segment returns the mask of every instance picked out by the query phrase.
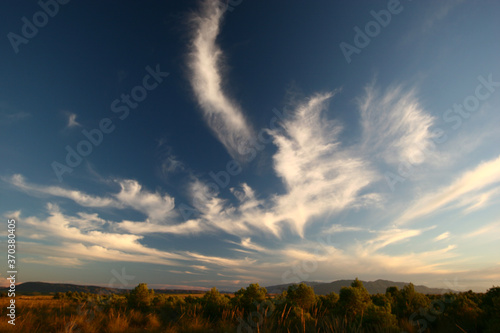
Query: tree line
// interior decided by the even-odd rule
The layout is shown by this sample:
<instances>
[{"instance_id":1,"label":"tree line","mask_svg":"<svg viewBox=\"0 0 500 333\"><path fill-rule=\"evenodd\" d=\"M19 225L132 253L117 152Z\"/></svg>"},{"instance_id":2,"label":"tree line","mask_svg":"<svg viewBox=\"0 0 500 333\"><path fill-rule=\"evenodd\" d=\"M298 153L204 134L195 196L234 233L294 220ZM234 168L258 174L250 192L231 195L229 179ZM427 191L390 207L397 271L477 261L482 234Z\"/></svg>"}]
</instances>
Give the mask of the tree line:
<instances>
[{"instance_id":1,"label":"tree line","mask_svg":"<svg viewBox=\"0 0 500 333\"><path fill-rule=\"evenodd\" d=\"M485 293L476 293L471 291L438 295L428 295L417 292L411 283L403 288L389 287L384 294L370 294L357 278L349 287L343 287L338 294L333 292L326 295L316 295L313 288L305 284L293 284L280 294L270 296L265 288L255 283L239 290L232 295L220 293L215 287L199 297L156 294L142 282L126 295L94 295L76 292L58 293L53 298L84 302L100 312L121 311L125 314L129 311L139 312L146 316L154 314L158 317L161 323L160 327L170 327L175 332L201 332L207 330L218 332L418 332L500 332L500 287L492 287Z\"/></svg>"}]
</instances>

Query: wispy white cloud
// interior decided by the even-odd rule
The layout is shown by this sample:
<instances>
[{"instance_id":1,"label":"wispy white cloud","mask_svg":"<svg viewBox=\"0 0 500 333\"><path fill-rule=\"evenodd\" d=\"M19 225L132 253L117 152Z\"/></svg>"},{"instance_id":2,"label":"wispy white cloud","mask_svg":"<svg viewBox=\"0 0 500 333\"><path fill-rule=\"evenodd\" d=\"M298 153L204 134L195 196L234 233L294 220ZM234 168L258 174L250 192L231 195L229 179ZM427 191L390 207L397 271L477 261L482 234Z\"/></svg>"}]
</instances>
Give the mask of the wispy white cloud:
<instances>
[{"instance_id":1,"label":"wispy white cloud","mask_svg":"<svg viewBox=\"0 0 500 333\"><path fill-rule=\"evenodd\" d=\"M44 220L34 217L28 217L23 219L26 224L53 237L58 237L65 241L70 241L79 242L92 245L98 245L106 248L129 252L139 253L179 259L184 257L177 255L170 255L164 252L145 247L139 241L144 237L131 234L122 234L102 231L102 221L94 216L84 214L80 214L79 217L66 215L62 213L57 205L49 204L47 206L49 216Z\"/></svg>"},{"instance_id":2,"label":"wispy white cloud","mask_svg":"<svg viewBox=\"0 0 500 333\"><path fill-rule=\"evenodd\" d=\"M201 214L200 218L208 225L243 238L256 233L269 232L280 238L282 227L288 225L299 235L304 236L305 227L312 218L376 203L380 198L377 193L364 193L360 191L378 179L378 175L373 171L368 162L357 156L357 149L342 148L338 136L342 129L340 125L325 116L325 111L328 107L328 102L335 93L327 93L313 96L297 106L291 116L283 121L283 131L268 131L278 149L274 157L274 170L284 183L286 190L284 194L272 196L269 200L260 199L248 184L241 184L240 190L232 189L233 193L240 202L236 205L221 197L208 186L197 179L190 184L190 193L194 206Z\"/></svg>"},{"instance_id":3,"label":"wispy white cloud","mask_svg":"<svg viewBox=\"0 0 500 333\"><path fill-rule=\"evenodd\" d=\"M67 127L68 128L77 127L81 127L82 125L76 121L77 115L74 113L67 113L68 118Z\"/></svg>"},{"instance_id":4,"label":"wispy white cloud","mask_svg":"<svg viewBox=\"0 0 500 333\"><path fill-rule=\"evenodd\" d=\"M450 232L445 232L441 234L434 238L434 241L440 241L446 239L450 237Z\"/></svg>"},{"instance_id":5,"label":"wispy white cloud","mask_svg":"<svg viewBox=\"0 0 500 333\"><path fill-rule=\"evenodd\" d=\"M491 223L480 227L474 231L471 232L466 235L464 235L464 238L472 238L480 236L488 235L492 235L497 237L500 238L500 222L494 222L496 223Z\"/></svg>"},{"instance_id":6,"label":"wispy white cloud","mask_svg":"<svg viewBox=\"0 0 500 333\"><path fill-rule=\"evenodd\" d=\"M174 155L170 155L163 160L161 164L161 170L164 175L170 174L174 172L179 171L184 169L184 166L182 162L178 160L176 156Z\"/></svg>"},{"instance_id":7,"label":"wispy white cloud","mask_svg":"<svg viewBox=\"0 0 500 333\"><path fill-rule=\"evenodd\" d=\"M153 193L143 190L141 185L135 180L122 180L118 182L121 188L119 193L115 195L119 202L135 209L145 214L154 221L162 221L176 215L175 211L173 210L175 205L174 198L167 194L163 195L157 192Z\"/></svg>"},{"instance_id":8,"label":"wispy white cloud","mask_svg":"<svg viewBox=\"0 0 500 333\"><path fill-rule=\"evenodd\" d=\"M414 237L421 235L428 230L395 229L388 231L381 231L374 233L372 238L367 241L355 242L341 248L337 247L333 244L318 245L316 242L308 241L298 244L289 245L279 253L274 255L279 257L281 262L288 262L288 268L283 275L285 280L292 281L292 279L309 280L327 279L326 281L333 280L332 273L337 278L343 278L355 276L373 276L377 278L385 277L424 275L437 275L448 274L457 272L449 265L454 262L459 254L455 251L457 246L452 244L441 248L429 250L416 250L393 253L381 250L389 245L409 240ZM333 273L331 267L335 267L337 273Z\"/></svg>"},{"instance_id":9,"label":"wispy white cloud","mask_svg":"<svg viewBox=\"0 0 500 333\"><path fill-rule=\"evenodd\" d=\"M242 149L250 143L253 131L245 118L240 106L234 101L230 99L224 91L222 72L223 53L215 41L219 33L223 12L218 0L203 0L200 11L192 15L191 20L192 40L188 64L191 71L189 79L197 100L203 112L208 125L233 157L241 157Z\"/></svg>"},{"instance_id":10,"label":"wispy white cloud","mask_svg":"<svg viewBox=\"0 0 500 333\"><path fill-rule=\"evenodd\" d=\"M367 161L358 156L355 149L343 148L338 138L342 128L337 122L327 119L324 112L328 107L329 100L333 97L334 93L327 93L313 96L309 100L298 106L292 117L284 121L283 126L286 132L271 131L274 141L278 149L274 157L274 169L286 187L287 193L275 198L276 203L275 212L279 220L285 220L291 223L296 232L303 236L305 224L314 216L320 216L326 213L337 212L351 208L362 200L361 190L378 179L378 176ZM374 193L368 193L366 198L378 198Z\"/></svg>"},{"instance_id":11,"label":"wispy white cloud","mask_svg":"<svg viewBox=\"0 0 500 333\"><path fill-rule=\"evenodd\" d=\"M422 27L423 32L427 32L431 30L437 22L441 21L458 5L465 0L447 0L434 3L433 6L429 6L429 15L427 15L427 19L423 22Z\"/></svg>"},{"instance_id":12,"label":"wispy white cloud","mask_svg":"<svg viewBox=\"0 0 500 333\"><path fill-rule=\"evenodd\" d=\"M486 197L490 195L489 187L500 182L500 156L492 160L481 163L474 169L464 173L450 185L438 189L434 189L429 193L423 196L419 199L402 214L396 222L400 224L407 223L417 218L428 215L437 211L458 200L464 199L465 195L477 194L482 190L486 190ZM485 204L489 200L476 201L476 207Z\"/></svg>"},{"instance_id":13,"label":"wispy white cloud","mask_svg":"<svg viewBox=\"0 0 500 333\"><path fill-rule=\"evenodd\" d=\"M173 289L192 290L205 290L207 291L211 289L207 287L196 286L190 285L167 284L150 284L151 287L157 289Z\"/></svg>"},{"instance_id":14,"label":"wispy white cloud","mask_svg":"<svg viewBox=\"0 0 500 333\"><path fill-rule=\"evenodd\" d=\"M453 251L457 248L455 245L448 245L447 247L435 250L421 252L417 253L393 254L390 255L381 253L369 254L365 252L365 256L354 257L352 263L357 268L365 266L363 270L366 272L378 272L387 271L391 274L402 274L406 275L423 274L449 274L457 271L446 267L451 261L459 255Z\"/></svg>"},{"instance_id":15,"label":"wispy white cloud","mask_svg":"<svg viewBox=\"0 0 500 333\"><path fill-rule=\"evenodd\" d=\"M185 254L199 261L220 266L225 267L246 267L256 262L255 260L247 257L244 259L236 259L211 256L195 253L187 251Z\"/></svg>"},{"instance_id":16,"label":"wispy white cloud","mask_svg":"<svg viewBox=\"0 0 500 333\"><path fill-rule=\"evenodd\" d=\"M261 202L255 198L253 192L248 186L244 185L239 199L241 200L238 206L232 205L228 200L220 198L208 185L197 179L190 184L189 193L192 199L192 204L200 214L200 218L210 229L215 230L219 229L230 234L241 236L247 236L259 230L259 232L269 232L277 236L277 228L272 224L267 224L261 218L266 214Z\"/></svg>"},{"instance_id":17,"label":"wispy white cloud","mask_svg":"<svg viewBox=\"0 0 500 333\"><path fill-rule=\"evenodd\" d=\"M268 131L278 149L273 158L275 171L285 186L286 190L285 194L275 195L267 200L261 199L248 184L241 184L239 189L230 189L238 201L237 205L223 198L206 184L196 179L188 186L193 205L200 213L200 222L212 227L245 238L252 234L269 232L279 238L284 225L289 225L297 234L304 236L305 226L314 218L351 209L373 205L380 201L380 195L374 192L361 193L362 190L379 179L379 175L372 169L369 162L360 157L357 147L342 147L338 137L343 128L336 122L327 118L325 114L330 100L334 96L335 92L315 95L297 105L289 117L283 120L282 130Z\"/></svg>"},{"instance_id":18,"label":"wispy white cloud","mask_svg":"<svg viewBox=\"0 0 500 333\"><path fill-rule=\"evenodd\" d=\"M246 253L259 252L261 253L269 251L267 249L252 242L250 237L246 237L241 239L240 243L231 241L227 241L230 243L235 244L251 251L247 251L239 249L234 249L234 251L238 251Z\"/></svg>"},{"instance_id":19,"label":"wispy white cloud","mask_svg":"<svg viewBox=\"0 0 500 333\"><path fill-rule=\"evenodd\" d=\"M23 111L15 110L5 102L0 102L0 125L10 125L27 118L31 116L31 114Z\"/></svg>"},{"instance_id":20,"label":"wispy white cloud","mask_svg":"<svg viewBox=\"0 0 500 333\"><path fill-rule=\"evenodd\" d=\"M151 234L165 233L183 235L191 235L198 234L211 229L199 219L193 219L185 222L173 224L166 224L152 223L148 221L130 221L126 220L112 224L116 230L121 230L136 234L144 235Z\"/></svg>"},{"instance_id":21,"label":"wispy white cloud","mask_svg":"<svg viewBox=\"0 0 500 333\"><path fill-rule=\"evenodd\" d=\"M31 216L26 217L19 215L25 226L45 236L43 243L38 243L38 238L31 238L30 233L26 235L29 240L23 242L23 249L28 257L26 262L34 262L33 256L41 255L48 260L54 260L53 265L74 266L81 266L90 261L120 261L127 262L148 263L178 267L182 265L192 266L193 270L204 271L209 269L208 265L218 267L228 267L237 270L241 267L247 267L256 261L248 257L240 258L236 257L232 258L213 256L209 256L191 251L175 252L170 252L149 247L143 244L144 236L108 230L104 230L107 225L114 224L110 221L105 221L92 214L79 213L78 216L67 215L61 212L58 206L53 204L47 204L48 217L42 219ZM58 257L54 257L52 253L58 253Z\"/></svg>"},{"instance_id":22,"label":"wispy white cloud","mask_svg":"<svg viewBox=\"0 0 500 333\"><path fill-rule=\"evenodd\" d=\"M430 228L421 230L419 229L392 229L384 230L378 232L376 237L366 242L367 245L366 248L367 251L374 252L395 243L406 241L413 237L419 236L425 231Z\"/></svg>"},{"instance_id":23,"label":"wispy white cloud","mask_svg":"<svg viewBox=\"0 0 500 333\"><path fill-rule=\"evenodd\" d=\"M197 275L203 275L200 273L196 273L189 271L181 271L175 270L171 270L168 272L176 274L180 274Z\"/></svg>"},{"instance_id":24,"label":"wispy white cloud","mask_svg":"<svg viewBox=\"0 0 500 333\"><path fill-rule=\"evenodd\" d=\"M414 164L420 164L432 156L433 134L429 128L433 125L434 119L421 106L414 90L410 89L405 91L401 85L389 87L381 96L376 88L374 82L365 87L365 95L358 100L361 116L361 123L363 130L363 148L374 157L380 156L387 163L395 164L403 161Z\"/></svg>"},{"instance_id":25,"label":"wispy white cloud","mask_svg":"<svg viewBox=\"0 0 500 333\"><path fill-rule=\"evenodd\" d=\"M197 270L205 271L209 270L209 268L205 266L201 265L192 265L191 267Z\"/></svg>"},{"instance_id":26,"label":"wispy white cloud","mask_svg":"<svg viewBox=\"0 0 500 333\"><path fill-rule=\"evenodd\" d=\"M170 178L171 174L187 170L186 169L186 165L174 154L172 147L167 144L166 139L162 138L158 140L158 145L156 149L157 150L157 154L159 161L159 170L162 177L167 179Z\"/></svg>"},{"instance_id":27,"label":"wispy white cloud","mask_svg":"<svg viewBox=\"0 0 500 333\"><path fill-rule=\"evenodd\" d=\"M472 194L469 196L463 198L457 205L459 207L465 207L464 212L467 214L478 210L491 204L492 199L496 197L500 194L500 186L491 190L479 193Z\"/></svg>"},{"instance_id":28,"label":"wispy white cloud","mask_svg":"<svg viewBox=\"0 0 500 333\"><path fill-rule=\"evenodd\" d=\"M70 199L82 206L87 207L119 207L119 203L111 198L104 198L96 196L91 196L79 191L66 189L56 186L44 186L28 183L23 176L19 174L16 174L9 178L3 178L5 181L10 183L18 188L28 192L32 195L38 195L43 194Z\"/></svg>"},{"instance_id":29,"label":"wispy white cloud","mask_svg":"<svg viewBox=\"0 0 500 333\"><path fill-rule=\"evenodd\" d=\"M327 229L323 231L325 234L329 234L346 232L363 231L372 232L372 231L359 227L348 226L337 224L333 224Z\"/></svg>"},{"instance_id":30,"label":"wispy white cloud","mask_svg":"<svg viewBox=\"0 0 500 333\"><path fill-rule=\"evenodd\" d=\"M107 208L132 208L145 214L151 221L166 221L178 215L174 210L175 204L173 197L166 194L154 193L144 190L140 184L135 180L120 180L116 181L119 185L121 189L119 193L104 197L89 195L80 191L67 189L57 186L44 186L28 183L22 175L16 174L9 178L3 178L6 182L10 183L18 188L28 192L32 195L37 194L41 194L65 198L69 199L84 207Z\"/></svg>"},{"instance_id":31,"label":"wispy white cloud","mask_svg":"<svg viewBox=\"0 0 500 333\"><path fill-rule=\"evenodd\" d=\"M60 266L75 267L82 266L84 263L80 259L76 258L60 257L49 256L42 258L25 258L21 259L21 262L27 264L35 264L51 266Z\"/></svg>"}]
</instances>

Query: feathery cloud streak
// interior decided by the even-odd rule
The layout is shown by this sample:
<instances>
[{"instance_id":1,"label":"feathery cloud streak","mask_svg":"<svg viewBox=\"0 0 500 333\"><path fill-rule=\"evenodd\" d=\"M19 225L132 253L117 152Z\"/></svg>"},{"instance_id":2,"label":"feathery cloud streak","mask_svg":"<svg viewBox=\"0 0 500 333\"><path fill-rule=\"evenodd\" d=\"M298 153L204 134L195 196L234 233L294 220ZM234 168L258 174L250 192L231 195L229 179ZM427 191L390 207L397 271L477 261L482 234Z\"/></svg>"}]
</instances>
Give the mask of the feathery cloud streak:
<instances>
[{"instance_id":1,"label":"feathery cloud streak","mask_svg":"<svg viewBox=\"0 0 500 333\"><path fill-rule=\"evenodd\" d=\"M487 204L491 195L499 193L497 190L485 192L487 197L485 200L480 200L481 196L471 204L471 201L464 199L466 195L476 194L482 190L487 190L492 186L500 182L500 156L492 160L484 162L479 165L474 169L464 173L455 181L451 185L435 190L419 199L402 214L398 220L399 224L407 223L420 217L428 215L460 199L463 199L460 205L475 209L479 209L479 206Z\"/></svg>"},{"instance_id":2,"label":"feathery cloud streak","mask_svg":"<svg viewBox=\"0 0 500 333\"><path fill-rule=\"evenodd\" d=\"M428 157L433 144L431 140L434 136L430 129L434 120L420 105L413 90L404 91L402 86L390 87L381 97L373 83L365 87L365 95L358 100L361 116L361 124L363 129L364 147L369 147L371 153L379 154L386 163L395 164L403 161L421 165Z\"/></svg>"},{"instance_id":3,"label":"feathery cloud streak","mask_svg":"<svg viewBox=\"0 0 500 333\"><path fill-rule=\"evenodd\" d=\"M235 158L241 157L242 149L251 142L253 130L246 120L240 106L228 97L223 90L223 80L221 76L223 54L216 41L220 28L223 13L218 0L205 0L201 5L201 10L197 13L193 14L191 18L192 40L188 63L191 72L189 79L199 105L209 126L231 155Z\"/></svg>"},{"instance_id":4,"label":"feathery cloud streak","mask_svg":"<svg viewBox=\"0 0 500 333\"><path fill-rule=\"evenodd\" d=\"M111 197L102 197L89 195L80 191L74 190L70 190L56 186L42 186L28 183L22 175L16 174L9 178L4 180L19 188L32 194L43 194L70 199L84 207L107 208L116 208L120 209L128 207L136 210L144 214L153 221L164 221L177 215L174 210L174 198L167 195L162 195L159 193L152 193L143 189L141 185L135 180L120 180L116 181L120 186L121 189L119 193L115 194Z\"/></svg>"},{"instance_id":5,"label":"feathery cloud streak","mask_svg":"<svg viewBox=\"0 0 500 333\"><path fill-rule=\"evenodd\" d=\"M305 226L311 217L331 212L336 212L354 207L364 200L377 200L377 195L368 194L363 197L359 195L360 191L378 178L368 162L359 157L355 148L342 148L338 137L342 128L337 122L327 119L323 112L327 109L329 100L333 97L334 93L317 94L298 107L292 117L284 121L285 134L274 130L271 133L278 150L274 157L274 167L277 174L282 180L288 190L286 194L275 198L277 204L275 211L279 219L291 221L298 234L303 235Z\"/></svg>"}]
</instances>

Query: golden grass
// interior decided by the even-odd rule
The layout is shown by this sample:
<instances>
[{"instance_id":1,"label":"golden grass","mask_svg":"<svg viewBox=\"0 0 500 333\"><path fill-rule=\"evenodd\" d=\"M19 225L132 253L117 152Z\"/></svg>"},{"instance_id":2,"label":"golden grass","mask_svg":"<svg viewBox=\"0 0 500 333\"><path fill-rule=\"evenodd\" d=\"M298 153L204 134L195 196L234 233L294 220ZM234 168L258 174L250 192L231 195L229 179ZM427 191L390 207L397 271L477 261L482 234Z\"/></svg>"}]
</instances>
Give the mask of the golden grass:
<instances>
[{"instance_id":1,"label":"golden grass","mask_svg":"<svg viewBox=\"0 0 500 333\"><path fill-rule=\"evenodd\" d=\"M107 310L98 307L93 303L84 301L80 303L66 299L55 299L51 296L17 296L16 301L16 315L15 326L8 323L7 308L11 298L0 298L0 317L0 332L58 333L62 332L67 333L115 333L156 332L160 333L169 332L205 332L214 328L212 323L203 317L199 306L186 310L177 321L164 323L158 313L143 313L137 310L128 310L111 308ZM234 314L227 313L225 316L227 320L233 320ZM233 322L227 324L235 327ZM178 293L171 296L180 296ZM187 293L184 297L191 295Z\"/></svg>"},{"instance_id":2,"label":"golden grass","mask_svg":"<svg viewBox=\"0 0 500 333\"><path fill-rule=\"evenodd\" d=\"M265 309L260 310L260 314L244 315L243 311L235 308L230 308L222 311L216 321L212 321L203 315L203 309L201 305L180 305L180 309L173 309L168 306L160 306L150 311L130 310L113 307L100 307L90 301L77 301L66 299L53 299L49 296L21 296L16 298L16 326L7 323L7 308L10 298L0 298L0 332L59 333L135 333L144 332L159 333L236 332L239 324L241 332L333 332L361 332L358 327L347 325L337 318L333 319L326 316L326 312L318 308L312 309L311 313L297 312L295 308L285 305L269 312ZM416 332L406 319L399 324L409 332ZM377 332L390 332L380 330Z\"/></svg>"}]
</instances>

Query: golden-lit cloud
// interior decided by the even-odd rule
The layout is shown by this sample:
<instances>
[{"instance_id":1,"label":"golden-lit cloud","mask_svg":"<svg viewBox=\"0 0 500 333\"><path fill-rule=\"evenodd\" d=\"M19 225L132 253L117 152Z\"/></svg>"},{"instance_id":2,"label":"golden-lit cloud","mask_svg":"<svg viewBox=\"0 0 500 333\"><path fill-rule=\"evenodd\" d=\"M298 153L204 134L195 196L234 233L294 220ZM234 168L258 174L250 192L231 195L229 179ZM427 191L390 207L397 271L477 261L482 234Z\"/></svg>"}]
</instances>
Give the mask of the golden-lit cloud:
<instances>
[{"instance_id":1,"label":"golden-lit cloud","mask_svg":"<svg viewBox=\"0 0 500 333\"><path fill-rule=\"evenodd\" d=\"M488 191L490 186L496 185L500 180L500 156L492 160L483 162L471 170L465 172L455 180L452 184L438 189L434 189L429 193L423 196L413 204L401 215L397 221L400 224L408 223L413 220L436 212L459 200L467 200L465 196L478 195L480 191ZM476 210L481 206L486 204L489 200L478 200L473 206ZM494 193L499 193L495 190L494 192L487 192L489 197Z\"/></svg>"}]
</instances>

